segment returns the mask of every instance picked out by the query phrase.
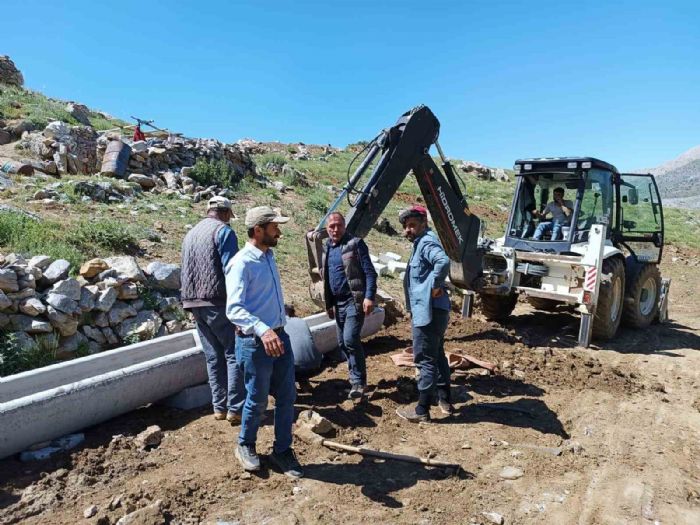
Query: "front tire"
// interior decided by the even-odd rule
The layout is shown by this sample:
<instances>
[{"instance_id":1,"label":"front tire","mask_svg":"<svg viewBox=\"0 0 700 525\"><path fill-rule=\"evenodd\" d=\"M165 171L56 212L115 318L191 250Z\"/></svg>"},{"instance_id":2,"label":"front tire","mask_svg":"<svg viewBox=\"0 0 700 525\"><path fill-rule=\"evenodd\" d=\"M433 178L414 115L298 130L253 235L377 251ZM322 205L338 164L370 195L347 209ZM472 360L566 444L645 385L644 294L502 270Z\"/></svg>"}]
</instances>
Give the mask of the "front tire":
<instances>
[{"instance_id":1,"label":"front tire","mask_svg":"<svg viewBox=\"0 0 700 525\"><path fill-rule=\"evenodd\" d=\"M625 284L625 272L623 262L616 257L603 260L602 271L603 274L610 274L610 278L608 282L601 282L599 289L599 294L593 324L593 337L600 340L604 340L611 339L616 333L620 324L622 316Z\"/></svg>"},{"instance_id":2,"label":"front tire","mask_svg":"<svg viewBox=\"0 0 700 525\"><path fill-rule=\"evenodd\" d=\"M624 300L623 321L626 326L637 328L643 328L649 326L657 316L659 305L659 296L661 289L661 276L657 265L653 264L644 264L635 275L630 276Z\"/></svg>"},{"instance_id":3,"label":"front tire","mask_svg":"<svg viewBox=\"0 0 700 525\"><path fill-rule=\"evenodd\" d=\"M517 295L512 293L505 296L501 295L483 294L480 295L481 311L488 320L495 321L503 321L509 317L514 309L517 301Z\"/></svg>"}]
</instances>

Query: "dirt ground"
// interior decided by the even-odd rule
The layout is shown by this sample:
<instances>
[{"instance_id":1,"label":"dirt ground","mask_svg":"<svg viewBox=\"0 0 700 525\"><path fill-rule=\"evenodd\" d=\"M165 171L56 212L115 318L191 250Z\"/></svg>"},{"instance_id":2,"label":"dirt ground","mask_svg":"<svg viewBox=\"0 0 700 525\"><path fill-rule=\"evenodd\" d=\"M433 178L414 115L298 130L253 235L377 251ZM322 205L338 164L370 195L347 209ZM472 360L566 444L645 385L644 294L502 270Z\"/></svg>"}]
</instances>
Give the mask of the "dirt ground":
<instances>
[{"instance_id":1,"label":"dirt ground","mask_svg":"<svg viewBox=\"0 0 700 525\"><path fill-rule=\"evenodd\" d=\"M42 463L21 463L13 458L0 462L0 523L114 523L127 513L162 499L162 520L133 523L254 523L277 524L326 523L491 523L482 513L502 514L505 523L602 524L700 524L700 308L697 303L700 274L699 254L670 250L662 273L673 278L669 323L637 331L623 330L615 341L588 349L575 348L578 320L567 312L547 314L520 303L511 322L504 327L478 319L461 320L455 313L448 332L447 350L466 353L499 364L499 374L483 375L477 370L453 376L457 415L447 419L434 413L433 423L416 425L397 419L394 409L417 399L412 368L396 368L388 356L410 345L410 325L405 321L382 332L367 343L369 380L373 389L366 404L355 406L345 400L347 385L345 364L332 364L312 380L313 393L298 395L297 409L314 408L336 425L335 441L459 463L463 469L457 476L441 469L345 454L297 440L295 446L307 477L295 482L266 466L260 476L243 474L232 454L238 428L213 419L206 409L182 412L152 405L86 431L86 442L78 449ZM166 431L161 445L148 451L139 450L131 438L153 423ZM258 451L266 453L273 439L270 414L259 434ZM506 480L500 476L503 467L515 467L523 471L520 479ZM93 518L83 518L83 511L94 504L98 509Z\"/></svg>"}]
</instances>

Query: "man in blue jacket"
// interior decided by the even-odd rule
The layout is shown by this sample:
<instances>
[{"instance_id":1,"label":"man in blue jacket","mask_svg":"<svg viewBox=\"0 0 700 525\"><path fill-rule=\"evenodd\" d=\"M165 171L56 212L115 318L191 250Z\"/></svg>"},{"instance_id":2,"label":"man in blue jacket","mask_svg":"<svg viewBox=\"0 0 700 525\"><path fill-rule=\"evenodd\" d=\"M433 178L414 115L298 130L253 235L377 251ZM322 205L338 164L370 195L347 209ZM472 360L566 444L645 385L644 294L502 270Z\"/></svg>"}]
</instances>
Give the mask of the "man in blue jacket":
<instances>
[{"instance_id":1,"label":"man in blue jacket","mask_svg":"<svg viewBox=\"0 0 700 525\"><path fill-rule=\"evenodd\" d=\"M372 312L377 288L377 274L370 259L368 247L362 239L346 234L345 219L341 213L333 212L327 217L326 228L329 236L323 260L324 296L327 314L332 319L336 320L339 345L348 362L350 384L349 399L359 399L363 397L367 382L365 355L361 340L361 331L365 317Z\"/></svg>"},{"instance_id":2,"label":"man in blue jacket","mask_svg":"<svg viewBox=\"0 0 700 525\"><path fill-rule=\"evenodd\" d=\"M438 238L428 226L426 209L420 206L414 206L400 214L400 219L404 234L413 244L413 249L404 278L404 288L407 310L411 312L414 362L419 371L418 385L419 399L416 407L406 407L397 409L397 415L411 422L421 422L430 421L430 408L437 394L437 403L441 411L447 415L452 415L454 411L450 396L450 370L444 349L444 338L449 319L450 301L445 288L445 280L448 275L450 262Z\"/></svg>"}]
</instances>

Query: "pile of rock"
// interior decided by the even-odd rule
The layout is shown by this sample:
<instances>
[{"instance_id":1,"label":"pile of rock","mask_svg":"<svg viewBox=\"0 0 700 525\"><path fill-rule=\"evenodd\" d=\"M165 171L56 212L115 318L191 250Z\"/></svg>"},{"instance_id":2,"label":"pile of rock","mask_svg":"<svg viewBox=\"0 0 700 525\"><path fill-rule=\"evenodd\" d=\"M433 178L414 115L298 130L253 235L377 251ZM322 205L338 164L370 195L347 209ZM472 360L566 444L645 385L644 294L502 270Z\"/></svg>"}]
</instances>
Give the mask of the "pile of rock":
<instances>
[{"instance_id":1,"label":"pile of rock","mask_svg":"<svg viewBox=\"0 0 700 525\"><path fill-rule=\"evenodd\" d=\"M503 168L491 168L473 161L462 161L457 167L466 174L473 175L482 180L507 182L510 179Z\"/></svg>"},{"instance_id":2,"label":"pile of rock","mask_svg":"<svg viewBox=\"0 0 700 525\"><path fill-rule=\"evenodd\" d=\"M22 75L8 55L0 55L0 83L20 87L25 83Z\"/></svg>"},{"instance_id":3,"label":"pile of rock","mask_svg":"<svg viewBox=\"0 0 700 525\"><path fill-rule=\"evenodd\" d=\"M180 270L177 265L152 262L143 271L133 257L123 256L90 260L80 268L78 278L69 277L70 263L62 259L54 260L46 256L36 256L28 260L17 254L0 256L0 329L14 333L21 347L31 346L36 336L53 335L58 338L59 357L70 357L82 346L93 352L188 329L193 327L181 307L178 296L180 284Z\"/></svg>"},{"instance_id":4,"label":"pile of rock","mask_svg":"<svg viewBox=\"0 0 700 525\"><path fill-rule=\"evenodd\" d=\"M98 134L91 126L71 126L61 121L55 121L48 124L44 130L39 132L30 130L22 133L22 137L15 146L16 149L26 151L39 159L38 163L31 163L35 168L50 175L69 174L89 174L98 172L98 157L97 142Z\"/></svg>"}]
</instances>

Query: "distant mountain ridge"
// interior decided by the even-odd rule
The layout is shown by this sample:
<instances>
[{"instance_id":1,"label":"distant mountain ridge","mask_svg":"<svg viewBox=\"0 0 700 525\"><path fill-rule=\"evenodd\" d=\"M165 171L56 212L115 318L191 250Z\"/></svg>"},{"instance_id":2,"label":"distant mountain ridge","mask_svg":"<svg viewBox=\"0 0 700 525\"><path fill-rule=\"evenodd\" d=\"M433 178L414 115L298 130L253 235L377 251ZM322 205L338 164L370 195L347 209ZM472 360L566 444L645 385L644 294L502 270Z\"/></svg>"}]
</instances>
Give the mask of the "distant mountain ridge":
<instances>
[{"instance_id":1,"label":"distant mountain ridge","mask_svg":"<svg viewBox=\"0 0 700 525\"><path fill-rule=\"evenodd\" d=\"M644 172L649 172L655 175L663 200L664 205L668 206L700 209L700 144L686 151L677 157L649 170L640 170Z\"/></svg>"}]
</instances>

